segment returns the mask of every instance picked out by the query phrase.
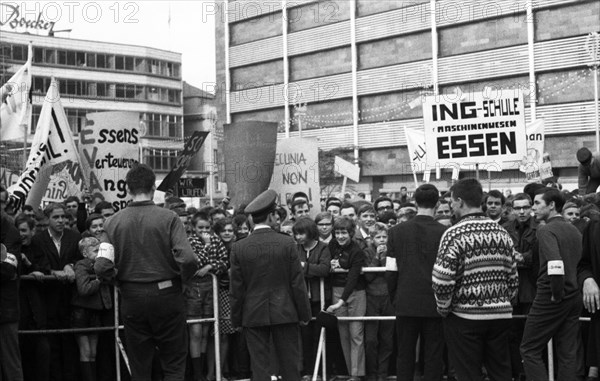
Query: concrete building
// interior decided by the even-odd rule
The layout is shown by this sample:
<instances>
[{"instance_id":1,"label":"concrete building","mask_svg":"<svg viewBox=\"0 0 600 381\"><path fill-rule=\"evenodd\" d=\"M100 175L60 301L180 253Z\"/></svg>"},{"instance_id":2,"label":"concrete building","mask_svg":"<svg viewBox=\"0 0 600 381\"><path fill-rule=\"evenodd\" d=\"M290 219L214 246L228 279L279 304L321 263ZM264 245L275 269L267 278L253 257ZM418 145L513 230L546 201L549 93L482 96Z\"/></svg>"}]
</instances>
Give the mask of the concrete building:
<instances>
[{"instance_id":1,"label":"concrete building","mask_svg":"<svg viewBox=\"0 0 600 381\"><path fill-rule=\"evenodd\" d=\"M33 120L32 127L36 125L44 98L52 76L59 81L61 99L74 134L78 134L86 122L86 114L90 112L107 111L139 111L141 124L145 125L146 134L141 140L143 160L157 172L157 177L160 181L170 170L179 152L183 147L183 108L181 66L181 54L174 52L147 47L11 32L3 30L0 39L0 82L5 83L26 61L29 41L33 44L32 80L33 90Z\"/></svg>"},{"instance_id":2,"label":"concrete building","mask_svg":"<svg viewBox=\"0 0 600 381\"><path fill-rule=\"evenodd\" d=\"M294 104L307 103L307 111L302 123L302 137L318 137L321 150L346 147L350 157L362 163L360 184L355 186L356 192L398 192L401 185L415 189L403 127L423 129L422 109L411 102L426 92L452 96L456 93L522 88L526 97L526 119L544 118L546 126L546 150L550 155L555 175L570 189L576 189L576 149L581 146L595 147L596 124L593 75L590 67L594 43L588 35L600 29L600 1L528 1L368 0L278 2L221 1L210 11L216 13L217 79L220 122L250 120L281 122L280 138L299 136ZM490 173L490 188L519 190L526 182L525 175L515 169ZM441 189L448 189L451 171L443 171L441 180L431 179ZM472 172L461 172L461 176L475 176ZM488 174L480 173L485 185Z\"/></svg>"}]
</instances>

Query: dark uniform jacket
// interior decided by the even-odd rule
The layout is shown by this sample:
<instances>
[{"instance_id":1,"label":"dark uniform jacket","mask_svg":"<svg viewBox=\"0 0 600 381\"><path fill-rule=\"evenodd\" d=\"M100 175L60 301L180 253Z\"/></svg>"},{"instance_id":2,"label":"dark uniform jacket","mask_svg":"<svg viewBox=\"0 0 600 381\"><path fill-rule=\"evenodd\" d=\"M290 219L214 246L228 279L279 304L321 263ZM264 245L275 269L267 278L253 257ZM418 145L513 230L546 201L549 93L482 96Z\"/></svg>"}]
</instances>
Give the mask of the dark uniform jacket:
<instances>
[{"instance_id":1,"label":"dark uniform jacket","mask_svg":"<svg viewBox=\"0 0 600 381\"><path fill-rule=\"evenodd\" d=\"M536 285L539 266L539 247L536 235L538 224L532 216L528 221L522 223L515 219L507 222L502 225L509 233L514 243L514 248L523 255L524 262L518 264L519 285L518 294L518 303L532 303L536 294Z\"/></svg>"},{"instance_id":2,"label":"dark uniform jacket","mask_svg":"<svg viewBox=\"0 0 600 381\"><path fill-rule=\"evenodd\" d=\"M231 254L231 278L230 282L231 308L231 320L234 327L256 327L294 323L311 320L311 311L307 291L296 245L292 238L278 233L269 228L259 228L243 240L233 244Z\"/></svg>"},{"instance_id":3,"label":"dark uniform jacket","mask_svg":"<svg viewBox=\"0 0 600 381\"><path fill-rule=\"evenodd\" d=\"M584 281L589 278L593 278L599 286L600 284L600 220L590 220L583 234L583 247L582 256L578 266L578 279L579 287L583 288Z\"/></svg>"}]
</instances>

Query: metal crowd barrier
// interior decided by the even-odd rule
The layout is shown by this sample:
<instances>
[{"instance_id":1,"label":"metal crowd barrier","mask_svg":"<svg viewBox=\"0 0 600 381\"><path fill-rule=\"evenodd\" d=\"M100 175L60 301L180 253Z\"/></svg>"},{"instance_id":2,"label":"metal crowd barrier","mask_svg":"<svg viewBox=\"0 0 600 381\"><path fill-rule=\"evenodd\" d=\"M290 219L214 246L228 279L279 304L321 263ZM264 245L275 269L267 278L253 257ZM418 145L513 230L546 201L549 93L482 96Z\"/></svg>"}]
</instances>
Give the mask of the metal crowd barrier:
<instances>
[{"instance_id":1,"label":"metal crowd barrier","mask_svg":"<svg viewBox=\"0 0 600 381\"><path fill-rule=\"evenodd\" d=\"M121 355L130 375L131 371L127 354L120 338L119 331L124 329L124 326L119 324L119 302L118 287L114 286L114 326L87 328L52 329L36 330L19 330L19 334L27 335L34 334L54 334L77 333L89 333L107 331L113 331L115 342L116 378L117 381L121 381ZM216 381L222 381L220 351L219 313L218 280L216 275L209 273L212 277L213 291L213 318L193 319L187 320L187 324L213 323L214 331L215 363L215 371ZM42 277L35 277L31 275L24 275L19 278L26 281L34 280L43 280L58 281L57 277L53 275L46 275Z\"/></svg>"},{"instance_id":2,"label":"metal crowd barrier","mask_svg":"<svg viewBox=\"0 0 600 381\"><path fill-rule=\"evenodd\" d=\"M114 331L116 370L117 381L121 381L120 367L121 355L130 374L131 372L127 355L118 332L125 327L119 324L119 308L118 287L114 287L114 326L106 327L70 329L21 330L18 334L48 334L81 333L107 331ZM213 286L213 306L214 312L212 318L194 319L187 320L187 324L212 323L214 328L215 371L216 381L221 381L220 336L219 328L220 324L219 310L218 283L217 275L211 274ZM327 381L325 327L321 329L312 380L316 381L320 365L322 372L322 379ZM363 316L361 317L338 317L337 319L343 321L377 321L396 320L396 316ZM552 340L548 344L548 367L549 381L554 381L554 364ZM325 297L324 278L320 278L320 298L321 310L325 310ZM362 272L369 273L386 272L386 267L363 267ZM33 275L23 275L20 280L38 280ZM44 276L42 280L59 280L54 275ZM588 322L592 319L588 317L580 317L579 321ZM527 315L513 315L513 318L526 319ZM332 273L344 273L348 270L336 269Z\"/></svg>"},{"instance_id":3,"label":"metal crowd barrier","mask_svg":"<svg viewBox=\"0 0 600 381\"><path fill-rule=\"evenodd\" d=\"M312 381L316 381L321 360L322 362L322 380L327 380L326 367L326 358L325 354L326 350L326 343L325 336L326 328L323 327L320 334ZM396 316L364 316L360 317L337 317L338 321L381 321L396 320ZM551 338L547 345L548 351L548 369L549 381L555 381L554 374L553 342ZM371 273L386 272L386 267L363 267L362 273ZM320 278L321 311L325 309L324 286L324 278ZM340 269L331 270L332 273L343 273L348 272L348 270ZM580 322L588 322L592 319L588 317L579 317ZM526 319L528 315L513 315L513 318L522 319Z\"/></svg>"}]
</instances>

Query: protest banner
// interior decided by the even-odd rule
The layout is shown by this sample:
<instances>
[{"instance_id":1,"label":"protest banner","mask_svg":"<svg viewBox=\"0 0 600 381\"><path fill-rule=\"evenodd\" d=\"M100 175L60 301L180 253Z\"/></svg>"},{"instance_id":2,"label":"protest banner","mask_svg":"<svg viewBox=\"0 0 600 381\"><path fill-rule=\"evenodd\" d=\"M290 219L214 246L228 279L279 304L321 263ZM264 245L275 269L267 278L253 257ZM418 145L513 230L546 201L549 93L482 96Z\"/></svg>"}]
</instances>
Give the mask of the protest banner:
<instances>
[{"instance_id":1,"label":"protest banner","mask_svg":"<svg viewBox=\"0 0 600 381\"><path fill-rule=\"evenodd\" d=\"M426 157L427 154L425 142L425 136L424 131L418 131L404 127L405 134L407 143L407 147L412 169L415 186L415 190L419 186L416 174L422 170L424 173L424 181L429 183L430 175L430 169L427 168Z\"/></svg>"},{"instance_id":2,"label":"protest banner","mask_svg":"<svg viewBox=\"0 0 600 381\"><path fill-rule=\"evenodd\" d=\"M276 152L278 123L257 121L244 121L224 125L224 172L231 203L237 207L250 202L257 196L268 188L272 177Z\"/></svg>"},{"instance_id":3,"label":"protest banner","mask_svg":"<svg viewBox=\"0 0 600 381\"><path fill-rule=\"evenodd\" d=\"M206 178L179 178L177 186L177 197L193 198L206 197Z\"/></svg>"},{"instance_id":4,"label":"protest banner","mask_svg":"<svg viewBox=\"0 0 600 381\"><path fill-rule=\"evenodd\" d=\"M27 163L17 182L8 189L14 208L18 209L24 202L36 208L40 205L42 197L47 187L47 182L43 182L38 179L38 175L43 171L49 175L43 177L45 181L49 180L50 169L52 165L69 161L74 162L79 162L79 156L65 112L61 102L56 80L52 78L51 83L44 101L40 114Z\"/></svg>"},{"instance_id":5,"label":"protest banner","mask_svg":"<svg viewBox=\"0 0 600 381\"><path fill-rule=\"evenodd\" d=\"M32 53L32 44L30 43L28 47L28 58L26 62L0 89L0 128L0 140L4 141L11 140L21 140L25 138L29 135L31 122L32 106L31 96L32 84L31 65L33 56Z\"/></svg>"},{"instance_id":6,"label":"protest banner","mask_svg":"<svg viewBox=\"0 0 600 381\"><path fill-rule=\"evenodd\" d=\"M539 119L534 122L527 124L526 128L527 150L527 154L523 156L519 168L520 171L526 174L526 178L527 182L538 182L540 179L540 170L543 160L545 137L545 123L543 119Z\"/></svg>"},{"instance_id":7,"label":"protest banner","mask_svg":"<svg viewBox=\"0 0 600 381\"><path fill-rule=\"evenodd\" d=\"M49 182L41 202L42 207L54 202L58 203L63 202L68 196L76 196L81 200L85 184L79 164L70 162L71 161L55 165L52 171Z\"/></svg>"},{"instance_id":8,"label":"protest banner","mask_svg":"<svg viewBox=\"0 0 600 381\"><path fill-rule=\"evenodd\" d=\"M185 144L182 152L180 153L174 166L161 183L157 189L157 190L165 192L174 188L194 157L196 155L206 139L209 132L205 131L194 131Z\"/></svg>"},{"instance_id":9,"label":"protest banner","mask_svg":"<svg viewBox=\"0 0 600 381\"><path fill-rule=\"evenodd\" d=\"M273 173L270 188L276 191L279 196L279 204L283 205L287 205L287 200L291 198L295 192L303 192L307 194L311 205L310 215L314 218L320 210L320 191L319 170L318 143L316 138L290 138L279 140L277 144Z\"/></svg>"},{"instance_id":10,"label":"protest banner","mask_svg":"<svg viewBox=\"0 0 600 381\"><path fill-rule=\"evenodd\" d=\"M130 168L139 161L139 145L140 133L139 114L135 112L100 112L87 114L88 124L80 131L80 149L82 160L82 165L84 172L89 174L89 193L99 192L104 196L105 200L111 203L116 211L123 209L128 203L128 196L126 188L125 177Z\"/></svg>"},{"instance_id":11,"label":"protest banner","mask_svg":"<svg viewBox=\"0 0 600 381\"><path fill-rule=\"evenodd\" d=\"M504 90L497 93L495 97L489 97L483 92L464 94L461 100L450 101L438 96L427 96L423 104L423 113L427 154L427 165L434 168L436 164L443 166L457 164L461 166L468 164L474 165L497 161L520 161L526 154L525 115L523 96L521 90Z\"/></svg>"}]
</instances>

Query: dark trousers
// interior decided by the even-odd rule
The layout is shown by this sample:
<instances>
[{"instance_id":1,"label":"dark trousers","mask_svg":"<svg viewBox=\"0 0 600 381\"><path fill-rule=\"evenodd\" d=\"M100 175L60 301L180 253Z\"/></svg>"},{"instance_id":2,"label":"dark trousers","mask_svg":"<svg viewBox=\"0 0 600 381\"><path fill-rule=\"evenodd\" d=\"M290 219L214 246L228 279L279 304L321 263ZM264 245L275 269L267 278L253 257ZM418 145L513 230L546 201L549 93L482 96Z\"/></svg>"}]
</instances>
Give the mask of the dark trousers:
<instances>
[{"instance_id":1,"label":"dark trousers","mask_svg":"<svg viewBox=\"0 0 600 381\"><path fill-rule=\"evenodd\" d=\"M24 380L27 381L49 381L50 357L50 349L48 337L45 335L33 335L29 334L20 336L19 341L20 343L22 364Z\"/></svg>"},{"instance_id":2,"label":"dark trousers","mask_svg":"<svg viewBox=\"0 0 600 381\"><path fill-rule=\"evenodd\" d=\"M0 381L4 380L9 381L23 381L23 376L21 366L21 362L18 335L18 322L12 323L4 323L0 324Z\"/></svg>"},{"instance_id":3,"label":"dark trousers","mask_svg":"<svg viewBox=\"0 0 600 381\"><path fill-rule=\"evenodd\" d=\"M276 352L280 375L284 381L296 381L300 380L300 338L298 323L292 323L269 326L257 327L244 327L244 332L250 354L252 373L252 381L270 381L272 368L270 362L270 343L272 342Z\"/></svg>"},{"instance_id":4,"label":"dark trousers","mask_svg":"<svg viewBox=\"0 0 600 381\"><path fill-rule=\"evenodd\" d=\"M132 375L132 381L146 381L151 379L153 356L157 347L165 381L183 381L185 373L186 359L188 351L188 343L184 299L179 282L173 281L173 286L159 290L157 283L146 284L128 283L123 283L121 287L122 303L122 316L125 329L125 334Z\"/></svg>"},{"instance_id":5,"label":"dark trousers","mask_svg":"<svg viewBox=\"0 0 600 381\"><path fill-rule=\"evenodd\" d=\"M511 361L512 375L516 380L520 374L524 374L524 371L520 354L520 345L522 340L526 320L523 318L513 318L511 329L509 336L509 345L511 357ZM531 307L531 303L518 303L513 309L513 315L527 315Z\"/></svg>"},{"instance_id":6,"label":"dark trousers","mask_svg":"<svg viewBox=\"0 0 600 381\"><path fill-rule=\"evenodd\" d=\"M424 365L423 381L441 381L443 377L444 361L443 363L444 337L442 318L408 317L396 316L396 331L398 347L397 351L397 381L413 381L415 369L416 345L420 335L421 339L421 345L424 357L423 361Z\"/></svg>"},{"instance_id":7,"label":"dark trousers","mask_svg":"<svg viewBox=\"0 0 600 381\"><path fill-rule=\"evenodd\" d=\"M447 342L450 364L455 368L457 378L462 381L479 381L483 379L482 368L485 365L490 381L511 381L511 372L508 335L511 327L511 319L485 320L471 320L461 318L451 313L447 318L443 319L444 334Z\"/></svg>"},{"instance_id":8,"label":"dark trousers","mask_svg":"<svg viewBox=\"0 0 600 381\"><path fill-rule=\"evenodd\" d=\"M393 348L394 328L394 321L369 321L365 322L365 348L366 370L367 376L371 376L388 377L389 366ZM394 312L388 295L383 295L379 296L367 294L367 305L366 316L393 316Z\"/></svg>"},{"instance_id":9,"label":"dark trousers","mask_svg":"<svg viewBox=\"0 0 600 381\"><path fill-rule=\"evenodd\" d=\"M314 367L320 334L320 327L318 327L315 321L311 321L307 326L302 326L300 329L302 340L302 344L303 374L308 374L312 375ZM315 302L311 302L311 315L315 318L321 309L319 301Z\"/></svg>"},{"instance_id":10,"label":"dark trousers","mask_svg":"<svg viewBox=\"0 0 600 381\"><path fill-rule=\"evenodd\" d=\"M527 379L534 381L548 379L548 373L542 358L543 351L550 339L554 339L558 369L557 380L564 381L577 380L577 354L579 327L579 318L582 306L582 301L579 294L571 298L557 303L534 301L527 319L522 343L520 347Z\"/></svg>"}]
</instances>

